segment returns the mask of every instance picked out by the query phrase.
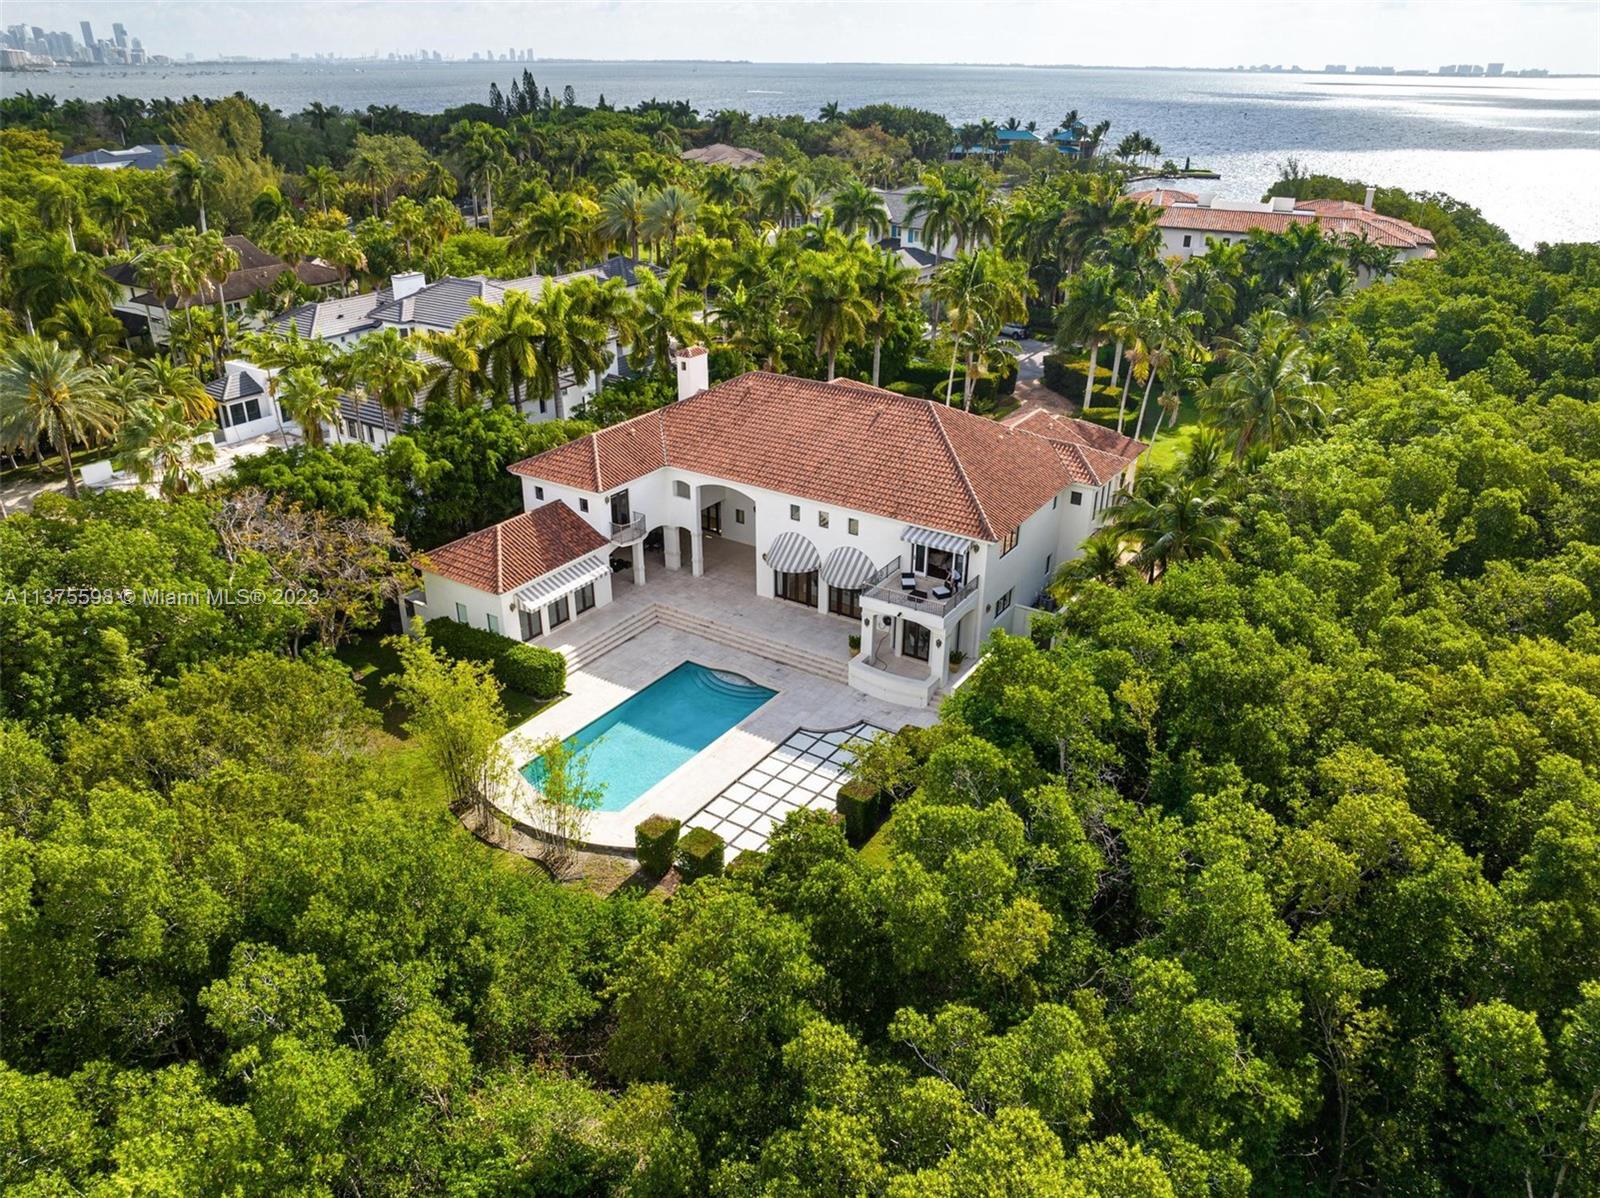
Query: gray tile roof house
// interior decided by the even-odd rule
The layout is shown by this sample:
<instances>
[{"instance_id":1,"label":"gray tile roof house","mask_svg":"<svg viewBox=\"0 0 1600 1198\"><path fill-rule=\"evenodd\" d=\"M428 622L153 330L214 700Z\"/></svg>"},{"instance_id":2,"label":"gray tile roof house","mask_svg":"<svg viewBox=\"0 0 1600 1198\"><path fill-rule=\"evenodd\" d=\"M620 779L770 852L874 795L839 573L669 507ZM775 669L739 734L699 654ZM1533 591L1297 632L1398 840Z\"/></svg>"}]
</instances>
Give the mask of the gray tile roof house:
<instances>
[{"instance_id":1,"label":"gray tile roof house","mask_svg":"<svg viewBox=\"0 0 1600 1198\"><path fill-rule=\"evenodd\" d=\"M561 285L579 277L593 277L600 281L621 277L629 288L636 285L639 262L627 257L615 256L592 267L555 276L532 275L498 280L481 275L462 277L448 276L397 298L392 294L373 308L370 318L378 324L413 325L445 331L452 329L471 311L471 301L475 299L488 303L500 303L508 292L521 291L537 298L548 278Z\"/></svg>"},{"instance_id":2,"label":"gray tile roof house","mask_svg":"<svg viewBox=\"0 0 1600 1198\"><path fill-rule=\"evenodd\" d=\"M264 389L253 376L242 371L234 370L205 384L205 391L219 404L265 393Z\"/></svg>"},{"instance_id":3,"label":"gray tile roof house","mask_svg":"<svg viewBox=\"0 0 1600 1198\"><path fill-rule=\"evenodd\" d=\"M157 145L137 145L121 149L98 149L62 158L65 165L90 166L111 170L123 169L156 170L163 166L168 158L185 150L182 146Z\"/></svg>"},{"instance_id":4,"label":"gray tile roof house","mask_svg":"<svg viewBox=\"0 0 1600 1198\"><path fill-rule=\"evenodd\" d=\"M348 333L370 331L381 327L373 312L381 305L392 302L393 296L389 287L377 291L301 304L273 320L270 326L283 333L293 326L301 337L311 339L328 339Z\"/></svg>"},{"instance_id":5,"label":"gray tile roof house","mask_svg":"<svg viewBox=\"0 0 1600 1198\"><path fill-rule=\"evenodd\" d=\"M258 291L268 289L284 272L292 270L303 284L314 287L330 286L339 282L342 277L338 269L318 259L303 260L292 268L281 258L264 250L242 235L231 235L223 238L224 243L237 253L239 267L228 275L221 288L221 298L229 303L244 300ZM143 306L164 306L169 309L216 302L216 293L208 289L203 295L178 297L168 296L160 299L149 293L135 294L130 302ZM116 282L137 289L138 282L135 264L128 262L109 267L105 273Z\"/></svg>"}]
</instances>

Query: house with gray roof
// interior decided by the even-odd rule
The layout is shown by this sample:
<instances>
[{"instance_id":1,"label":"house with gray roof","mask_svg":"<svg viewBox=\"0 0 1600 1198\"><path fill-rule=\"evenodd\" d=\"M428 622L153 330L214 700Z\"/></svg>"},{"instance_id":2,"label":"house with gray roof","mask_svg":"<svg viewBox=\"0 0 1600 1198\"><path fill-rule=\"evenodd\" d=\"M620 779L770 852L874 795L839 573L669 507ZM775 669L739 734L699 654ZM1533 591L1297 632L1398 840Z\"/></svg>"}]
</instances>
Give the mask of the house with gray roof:
<instances>
[{"instance_id":1,"label":"house with gray roof","mask_svg":"<svg viewBox=\"0 0 1600 1198\"><path fill-rule=\"evenodd\" d=\"M149 171L160 169L171 156L183 152L183 146L149 145L142 144L120 149L98 149L62 158L63 165L88 166L104 170L113 170L131 169Z\"/></svg>"}]
</instances>

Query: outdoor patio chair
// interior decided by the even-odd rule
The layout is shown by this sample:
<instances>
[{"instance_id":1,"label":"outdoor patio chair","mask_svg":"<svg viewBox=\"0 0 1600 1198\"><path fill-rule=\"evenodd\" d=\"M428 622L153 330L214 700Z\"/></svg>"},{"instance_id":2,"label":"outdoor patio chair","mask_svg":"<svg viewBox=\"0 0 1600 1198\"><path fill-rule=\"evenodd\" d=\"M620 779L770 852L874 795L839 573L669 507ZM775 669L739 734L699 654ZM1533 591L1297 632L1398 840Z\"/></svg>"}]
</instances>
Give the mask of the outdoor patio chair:
<instances>
[{"instance_id":1,"label":"outdoor patio chair","mask_svg":"<svg viewBox=\"0 0 1600 1198\"><path fill-rule=\"evenodd\" d=\"M954 593L948 585L941 584L932 588L932 593L935 598L941 600L949 599Z\"/></svg>"},{"instance_id":2,"label":"outdoor patio chair","mask_svg":"<svg viewBox=\"0 0 1600 1198\"><path fill-rule=\"evenodd\" d=\"M907 571L900 574L900 584L904 591L913 591L916 586L916 577L913 572Z\"/></svg>"}]
</instances>

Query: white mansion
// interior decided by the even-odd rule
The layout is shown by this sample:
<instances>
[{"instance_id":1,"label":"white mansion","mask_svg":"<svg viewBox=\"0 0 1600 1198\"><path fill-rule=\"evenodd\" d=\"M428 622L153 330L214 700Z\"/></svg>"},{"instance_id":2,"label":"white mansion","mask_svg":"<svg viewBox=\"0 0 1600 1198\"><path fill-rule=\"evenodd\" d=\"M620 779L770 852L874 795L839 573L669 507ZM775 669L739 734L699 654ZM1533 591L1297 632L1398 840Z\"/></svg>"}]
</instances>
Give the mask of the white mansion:
<instances>
[{"instance_id":1,"label":"white mansion","mask_svg":"<svg viewBox=\"0 0 1600 1198\"><path fill-rule=\"evenodd\" d=\"M775 620L794 604L812 627L832 623L840 646L853 631L860 647L838 670L852 687L881 700L921 708L952 683L952 659L976 658L985 635L1039 595L1058 563L1075 556L1118 490L1129 484L1143 444L1093 424L1036 411L1006 424L845 379L829 383L754 371L708 388L706 351L693 347L677 357L681 400L513 465L523 487L525 513L429 552L410 614L452 618L529 642L572 644L571 623L596 620L628 594L647 595L658 571L743 580L736 590L705 590L704 621L718 621L717 604L751 597Z\"/></svg>"}]
</instances>

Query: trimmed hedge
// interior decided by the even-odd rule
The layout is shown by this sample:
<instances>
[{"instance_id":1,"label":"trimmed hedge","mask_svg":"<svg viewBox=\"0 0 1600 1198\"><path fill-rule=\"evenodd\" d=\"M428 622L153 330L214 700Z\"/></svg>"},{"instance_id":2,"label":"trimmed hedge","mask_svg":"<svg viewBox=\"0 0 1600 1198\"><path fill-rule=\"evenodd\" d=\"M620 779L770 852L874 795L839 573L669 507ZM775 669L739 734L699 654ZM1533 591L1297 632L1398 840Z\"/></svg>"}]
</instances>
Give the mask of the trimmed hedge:
<instances>
[{"instance_id":1,"label":"trimmed hedge","mask_svg":"<svg viewBox=\"0 0 1600 1198\"><path fill-rule=\"evenodd\" d=\"M560 654L544 647L523 644L501 634L463 624L448 617L436 617L426 623L425 630L436 647L453 657L488 664L499 682L504 686L539 699L554 699L564 692L566 677L566 659Z\"/></svg>"},{"instance_id":2,"label":"trimmed hedge","mask_svg":"<svg viewBox=\"0 0 1600 1198\"><path fill-rule=\"evenodd\" d=\"M636 854L641 865L647 872L658 878L664 876L672 866L681 828L681 821L657 814L650 816L635 827Z\"/></svg>"},{"instance_id":3,"label":"trimmed hedge","mask_svg":"<svg viewBox=\"0 0 1600 1198\"><path fill-rule=\"evenodd\" d=\"M1048 353L1042 360L1042 385L1060 395L1077 403L1082 401L1086 380L1087 358L1068 359L1057 353ZM1110 375L1107 366L1102 366L1097 375L1097 384L1094 391L1094 403L1116 407L1120 398L1120 387L1108 386Z\"/></svg>"},{"instance_id":4,"label":"trimmed hedge","mask_svg":"<svg viewBox=\"0 0 1600 1198\"><path fill-rule=\"evenodd\" d=\"M759 850L744 850L726 867L725 876L732 879L751 883L758 882L764 871L767 859L766 852Z\"/></svg>"},{"instance_id":5,"label":"trimmed hedge","mask_svg":"<svg viewBox=\"0 0 1600 1198\"><path fill-rule=\"evenodd\" d=\"M868 783L853 779L841 785L836 801L836 807L844 822L847 841L857 849L868 840L881 824L887 813L879 792Z\"/></svg>"},{"instance_id":6,"label":"trimmed hedge","mask_svg":"<svg viewBox=\"0 0 1600 1198\"><path fill-rule=\"evenodd\" d=\"M692 828L679 839L677 844L676 863L681 880L687 882L702 878L722 875L724 867L724 840L706 828Z\"/></svg>"}]
</instances>

